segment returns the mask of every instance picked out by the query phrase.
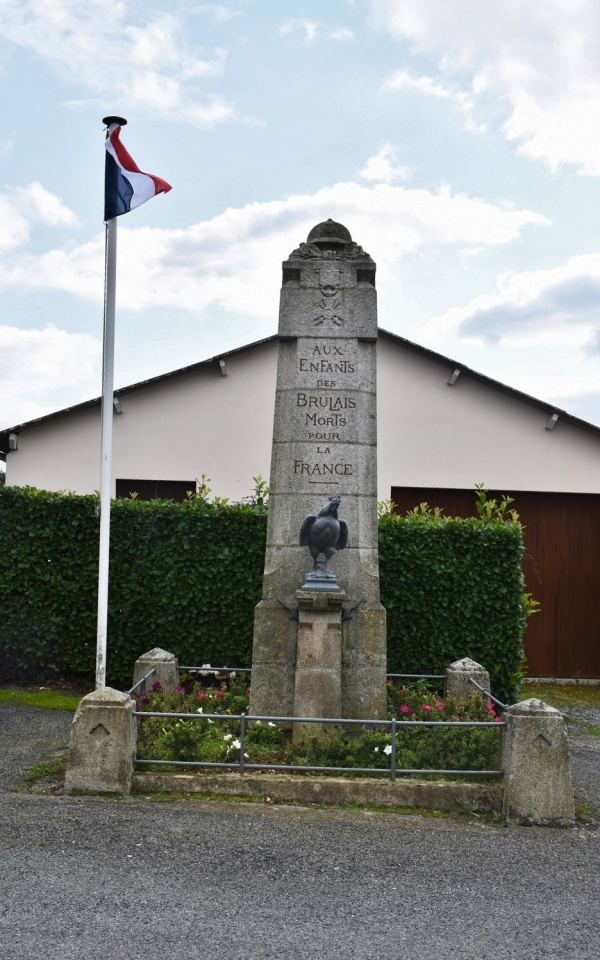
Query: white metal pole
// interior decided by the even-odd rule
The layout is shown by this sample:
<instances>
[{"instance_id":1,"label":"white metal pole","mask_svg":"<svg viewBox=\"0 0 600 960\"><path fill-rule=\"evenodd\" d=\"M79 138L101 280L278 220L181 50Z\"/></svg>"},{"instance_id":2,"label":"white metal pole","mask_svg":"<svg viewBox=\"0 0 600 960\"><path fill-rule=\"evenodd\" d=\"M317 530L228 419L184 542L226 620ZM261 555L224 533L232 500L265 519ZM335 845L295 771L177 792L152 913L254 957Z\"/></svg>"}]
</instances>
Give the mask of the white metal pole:
<instances>
[{"instance_id":1,"label":"white metal pole","mask_svg":"<svg viewBox=\"0 0 600 960\"><path fill-rule=\"evenodd\" d=\"M105 689L107 641L110 528L110 509L112 486L112 450L113 416L115 313L117 229L117 221L114 217L106 222L105 287L101 421L101 463L100 508L99 570L98 583L97 644L96 671L96 690Z\"/></svg>"}]
</instances>

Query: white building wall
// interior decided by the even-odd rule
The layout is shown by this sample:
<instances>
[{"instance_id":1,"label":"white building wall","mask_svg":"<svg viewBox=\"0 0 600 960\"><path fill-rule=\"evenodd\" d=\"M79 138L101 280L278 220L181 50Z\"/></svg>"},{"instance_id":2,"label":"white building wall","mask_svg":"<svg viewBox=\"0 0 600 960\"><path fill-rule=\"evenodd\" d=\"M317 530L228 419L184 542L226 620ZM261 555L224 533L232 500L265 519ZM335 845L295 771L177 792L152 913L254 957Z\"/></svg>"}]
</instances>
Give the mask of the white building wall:
<instances>
[{"instance_id":1,"label":"white building wall","mask_svg":"<svg viewBox=\"0 0 600 960\"><path fill-rule=\"evenodd\" d=\"M277 344L273 342L226 356L227 377L222 375L217 363L204 365L190 372L163 379L120 396L122 414L113 415L113 495L116 478L193 481L207 474L214 495L240 500L252 491L252 477L259 474L268 481L270 465L277 355ZM100 404L28 427L20 433L18 450L7 455L7 482L12 485L30 485L49 490L68 489L81 493L93 493L100 486Z\"/></svg>"},{"instance_id":2,"label":"white building wall","mask_svg":"<svg viewBox=\"0 0 600 960\"><path fill-rule=\"evenodd\" d=\"M545 430L548 412L464 373L451 388L446 384L453 368L381 335L378 346L379 499L389 498L392 486L422 486L472 489L477 482L509 494L519 490L600 493L600 434L560 419L552 431ZM174 375L120 396L123 414L114 416L114 478L192 481L207 473L214 494L238 501L251 492L253 475L269 479L277 355L276 340L226 356L227 377L222 376L217 363L199 366L195 371ZM52 490L69 489L91 494L100 484L100 405L32 425L19 434L19 449L7 455L7 482L13 485L30 485Z\"/></svg>"},{"instance_id":3,"label":"white building wall","mask_svg":"<svg viewBox=\"0 0 600 960\"><path fill-rule=\"evenodd\" d=\"M422 486L471 489L481 481L487 488L509 493L518 490L600 493L600 434L559 418L552 431L544 429L550 414L545 410L465 373L460 375L452 387L447 382L454 368L396 343L383 335L378 342L378 402L379 497L389 498L392 486Z\"/></svg>"}]
</instances>

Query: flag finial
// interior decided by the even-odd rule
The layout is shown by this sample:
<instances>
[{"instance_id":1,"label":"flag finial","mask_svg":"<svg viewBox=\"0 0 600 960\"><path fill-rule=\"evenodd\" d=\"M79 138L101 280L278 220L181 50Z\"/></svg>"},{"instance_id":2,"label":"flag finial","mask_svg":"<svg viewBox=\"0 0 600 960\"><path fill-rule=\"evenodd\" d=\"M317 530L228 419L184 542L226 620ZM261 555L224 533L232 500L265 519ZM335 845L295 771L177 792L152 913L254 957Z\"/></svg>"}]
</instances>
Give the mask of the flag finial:
<instances>
[{"instance_id":1,"label":"flag finial","mask_svg":"<svg viewBox=\"0 0 600 960\"><path fill-rule=\"evenodd\" d=\"M102 121L104 125L108 127L114 124L121 126L127 125L127 120L121 117L115 116L108 116L104 117Z\"/></svg>"}]
</instances>

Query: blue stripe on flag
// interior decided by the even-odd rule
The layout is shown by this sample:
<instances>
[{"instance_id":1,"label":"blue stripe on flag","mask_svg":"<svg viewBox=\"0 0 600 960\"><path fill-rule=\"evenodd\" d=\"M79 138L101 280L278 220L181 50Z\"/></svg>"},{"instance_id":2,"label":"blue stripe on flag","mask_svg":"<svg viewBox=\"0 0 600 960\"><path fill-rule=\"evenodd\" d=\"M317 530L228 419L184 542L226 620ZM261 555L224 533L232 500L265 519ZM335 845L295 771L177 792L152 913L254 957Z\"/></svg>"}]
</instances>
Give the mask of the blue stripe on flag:
<instances>
[{"instance_id":1,"label":"blue stripe on flag","mask_svg":"<svg viewBox=\"0 0 600 960\"><path fill-rule=\"evenodd\" d=\"M105 167L105 209L104 220L106 221L130 211L130 206L134 191L130 183L123 174L112 156L107 152Z\"/></svg>"}]
</instances>

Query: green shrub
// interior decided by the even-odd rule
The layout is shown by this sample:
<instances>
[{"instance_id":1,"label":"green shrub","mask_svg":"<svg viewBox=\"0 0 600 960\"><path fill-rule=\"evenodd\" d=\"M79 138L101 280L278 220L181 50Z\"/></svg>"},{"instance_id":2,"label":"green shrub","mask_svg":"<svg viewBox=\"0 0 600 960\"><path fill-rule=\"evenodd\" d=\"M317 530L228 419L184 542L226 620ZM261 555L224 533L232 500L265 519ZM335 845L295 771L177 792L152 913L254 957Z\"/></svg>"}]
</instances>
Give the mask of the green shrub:
<instances>
[{"instance_id":1,"label":"green shrub","mask_svg":"<svg viewBox=\"0 0 600 960\"><path fill-rule=\"evenodd\" d=\"M107 682L118 687L129 687L133 663L143 653L156 646L172 651L183 664L215 663L242 666L251 665L254 608L261 594L266 534L265 491L261 489L247 504L208 503L204 477L200 494L185 502L118 500L111 505L111 528ZM379 526L381 597L388 614L388 671L396 673L442 673L449 662L469 655L490 671L493 692L502 699L515 700L522 667L525 618L535 605L524 589L521 567L522 531L512 512L506 517L507 500L498 507L478 490L479 518L445 518L425 506L406 518L397 518L382 508ZM0 605L0 680L56 673L87 675L92 680L95 669L99 524L96 515L97 497L2 486L0 490Z\"/></svg>"},{"instance_id":2,"label":"green shrub","mask_svg":"<svg viewBox=\"0 0 600 960\"><path fill-rule=\"evenodd\" d=\"M247 713L249 702L246 680L234 677L207 683L190 678L177 691L165 693L156 683L153 690L137 696L137 709L143 713L161 711L194 716L140 717L138 723L138 759L239 764L242 746L240 721L231 715ZM494 707L476 692L467 700L452 698L443 699L427 691L423 684L396 687L388 684L388 719L431 721L432 727L415 727L399 722L396 735L396 767L415 770L483 770L498 769L498 730L490 727L437 727L439 721L498 721ZM256 721L247 726L243 745L245 762L261 764L391 770L391 728L368 724L369 729L347 731L333 726L323 738L308 735L303 742L295 743L276 723Z\"/></svg>"},{"instance_id":3,"label":"green shrub","mask_svg":"<svg viewBox=\"0 0 600 960\"><path fill-rule=\"evenodd\" d=\"M524 660L523 640L527 616L533 605L525 592L521 561L523 551L522 528L517 519L504 519L504 512L484 518L446 518L422 505L421 509L403 518L386 513L379 519L379 539L381 600L387 611L388 631L388 672L393 673L443 673L448 664L467 655L489 670L493 694L510 703L517 699Z\"/></svg>"}]
</instances>

